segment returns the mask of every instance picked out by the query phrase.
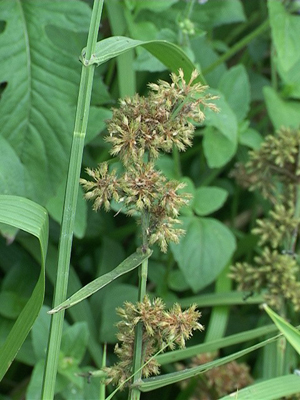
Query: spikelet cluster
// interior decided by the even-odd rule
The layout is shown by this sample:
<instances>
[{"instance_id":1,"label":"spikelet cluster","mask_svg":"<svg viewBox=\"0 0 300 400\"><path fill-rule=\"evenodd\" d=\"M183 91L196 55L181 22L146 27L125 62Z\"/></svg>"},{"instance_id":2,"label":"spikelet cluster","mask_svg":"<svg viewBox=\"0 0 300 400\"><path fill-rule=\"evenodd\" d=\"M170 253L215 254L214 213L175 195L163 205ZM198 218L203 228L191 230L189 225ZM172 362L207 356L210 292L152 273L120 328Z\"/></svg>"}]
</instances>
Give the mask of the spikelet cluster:
<instances>
[{"instance_id":1,"label":"spikelet cluster","mask_svg":"<svg viewBox=\"0 0 300 400\"><path fill-rule=\"evenodd\" d=\"M120 361L113 366L104 368L107 378L107 383L111 382L116 385L121 385L125 387L124 383L132 374L132 364L134 347L135 329L138 323L142 323L143 327L142 350L144 366L142 372L142 377L148 377L159 373L159 365L156 359L152 358L157 352L166 348L174 349L176 345L181 348L185 347L185 343L192 335L193 331L197 330L201 331L205 328L198 321L201 315L194 305L184 311L177 303L170 310L166 310L165 305L161 299L157 298L152 301L146 296L143 301L135 304L128 302L125 303L123 308L118 308L117 311L122 320L117 324L118 330L117 337L120 343L116 345L115 351Z\"/></svg>"},{"instance_id":2,"label":"spikelet cluster","mask_svg":"<svg viewBox=\"0 0 300 400\"><path fill-rule=\"evenodd\" d=\"M107 163L103 163L95 170L89 169L85 170L92 180L81 179L81 183L86 192L86 199L94 201L93 207L96 211L103 207L106 211L110 210L112 201L118 202L123 211L130 215L147 214L149 221L146 234L148 245L158 243L163 252L167 252L167 246L170 241L177 242L184 231L178 227L179 222L178 217L180 208L188 203L189 195L180 192L184 185L176 181L170 181L155 169L155 161L161 152L171 152L174 147L181 151L192 145L192 140L195 127L191 121L203 122L205 117L202 109L207 108L217 111L216 106L212 102L216 97L204 93L207 87L197 82L198 72L192 73L190 80L185 82L183 71L179 69L179 75L171 74L172 83L161 81L156 84L149 84L150 92L147 98L137 94L131 98L126 98L120 101L120 107L113 109L113 117L108 123L108 130L109 134L105 139L112 145L111 154L119 157L124 167L124 174L118 175L114 169L110 170Z\"/></svg>"},{"instance_id":3,"label":"spikelet cluster","mask_svg":"<svg viewBox=\"0 0 300 400\"><path fill-rule=\"evenodd\" d=\"M250 152L248 164L238 165L233 174L242 185L250 190L259 190L262 195L271 202L273 207L266 218L256 220L256 226L251 232L259 236L259 245L263 246L260 256L255 257L253 264L245 263L238 263L231 267L231 277L237 281L239 290L251 292L259 292L264 290L265 301L271 306L279 310L286 302L291 302L296 310L300 311L300 302L299 261L295 252L297 244L298 231L300 222L300 214L298 210L300 202L300 193L299 189L300 179L299 153L300 145L300 131L283 128L273 136L267 136L260 149Z\"/></svg>"}]
</instances>

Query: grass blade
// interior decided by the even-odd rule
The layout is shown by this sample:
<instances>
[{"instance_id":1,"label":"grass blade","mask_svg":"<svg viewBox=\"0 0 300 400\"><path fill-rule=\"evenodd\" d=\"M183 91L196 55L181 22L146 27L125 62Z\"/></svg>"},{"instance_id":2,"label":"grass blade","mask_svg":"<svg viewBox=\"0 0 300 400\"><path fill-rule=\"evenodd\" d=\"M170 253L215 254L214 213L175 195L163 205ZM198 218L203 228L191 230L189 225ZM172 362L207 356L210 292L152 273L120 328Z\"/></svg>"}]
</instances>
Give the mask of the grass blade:
<instances>
[{"instance_id":1,"label":"grass blade","mask_svg":"<svg viewBox=\"0 0 300 400\"><path fill-rule=\"evenodd\" d=\"M217 350L240 343L255 339L257 338L277 331L277 327L271 324L266 326L235 334L223 338L193 346L183 349L176 350L162 354L157 357L157 360L161 365L178 361L195 356L202 353L211 352L217 351Z\"/></svg>"},{"instance_id":2,"label":"grass blade","mask_svg":"<svg viewBox=\"0 0 300 400\"><path fill-rule=\"evenodd\" d=\"M43 303L45 286L45 263L48 241L48 215L45 209L39 205L27 199L16 196L0 195L0 222L10 225L27 232L37 237L40 243L41 257L41 268L40 275L32 294L16 321L6 340L0 349L0 381L9 367L27 336L33 324L39 313L41 307Z\"/></svg>"},{"instance_id":3,"label":"grass blade","mask_svg":"<svg viewBox=\"0 0 300 400\"><path fill-rule=\"evenodd\" d=\"M276 313L272 310L265 304L263 306L265 310L276 325L278 328L286 338L299 354L300 354L300 332Z\"/></svg>"},{"instance_id":4,"label":"grass blade","mask_svg":"<svg viewBox=\"0 0 300 400\"><path fill-rule=\"evenodd\" d=\"M167 41L163 40L141 41L122 36L113 36L96 43L96 49L90 60L86 60L85 49L83 49L81 57L82 61L85 65L94 64L100 65L109 60L139 46L143 47L163 63L166 67L172 71L177 72L180 67L188 78L196 67L186 54L176 45ZM201 82L205 82L204 78L200 75Z\"/></svg>"},{"instance_id":5,"label":"grass blade","mask_svg":"<svg viewBox=\"0 0 300 400\"><path fill-rule=\"evenodd\" d=\"M234 353L230 355L196 367L163 375L146 379L140 381L137 385L140 391L146 392L160 388L168 385L173 384L200 374L206 372L211 369L225 364L230 362L245 355L266 345L278 339L281 336L279 335L273 337L248 348L244 350Z\"/></svg>"},{"instance_id":6,"label":"grass blade","mask_svg":"<svg viewBox=\"0 0 300 400\"><path fill-rule=\"evenodd\" d=\"M200 307L224 306L231 305L241 305L254 304L258 304L263 302L263 296L259 295L255 295L250 297L245 301L245 294L241 292L233 291L229 292L210 293L204 295L192 296L184 299L180 299L179 302L182 307L188 307L192 304L196 304Z\"/></svg>"},{"instance_id":7,"label":"grass blade","mask_svg":"<svg viewBox=\"0 0 300 400\"><path fill-rule=\"evenodd\" d=\"M131 271L139 266L142 262L150 257L153 251L149 250L145 253L138 251L134 253L127 258L121 263L113 270L102 276L94 280L82 288L74 294L68 299L57 306L48 312L49 314L53 314L70 307L85 299L108 284L122 275L126 273Z\"/></svg>"},{"instance_id":8,"label":"grass blade","mask_svg":"<svg viewBox=\"0 0 300 400\"><path fill-rule=\"evenodd\" d=\"M296 375L289 374L284 376L278 377L252 385L246 388L242 389L237 392L221 398L220 400L244 400L255 399L272 400L276 400L284 396L288 396L300 393L300 377Z\"/></svg>"}]
</instances>

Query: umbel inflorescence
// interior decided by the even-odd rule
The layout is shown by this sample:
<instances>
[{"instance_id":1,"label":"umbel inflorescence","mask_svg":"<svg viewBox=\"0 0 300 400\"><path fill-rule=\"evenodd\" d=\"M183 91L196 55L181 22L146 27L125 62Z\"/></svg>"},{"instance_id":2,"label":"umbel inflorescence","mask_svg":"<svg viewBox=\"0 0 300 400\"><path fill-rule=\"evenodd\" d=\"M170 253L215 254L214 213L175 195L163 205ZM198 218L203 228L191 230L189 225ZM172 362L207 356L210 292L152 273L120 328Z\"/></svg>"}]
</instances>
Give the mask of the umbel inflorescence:
<instances>
[{"instance_id":1,"label":"umbel inflorescence","mask_svg":"<svg viewBox=\"0 0 300 400\"><path fill-rule=\"evenodd\" d=\"M300 297L299 264L296 249L300 216L300 151L300 131L283 128L274 135L267 136L260 149L250 152L249 160L246 165L239 164L233 174L241 185L252 190L258 189L266 199L270 200L273 206L266 219L257 219L253 233L259 235L259 245L263 247L260 255L254 257L254 265L247 263L238 263L231 268L231 276L238 282L240 290L259 292L265 288L265 300L274 307L280 310L285 300L291 302L296 310L300 310Z\"/></svg>"},{"instance_id":2,"label":"umbel inflorescence","mask_svg":"<svg viewBox=\"0 0 300 400\"><path fill-rule=\"evenodd\" d=\"M108 123L109 134L105 140L112 145L111 154L120 158L124 168L124 173L118 175L115 169L110 169L108 163L103 163L95 170L87 169L88 174L94 181L81 179L81 183L86 191L85 197L94 201L93 209L97 210L103 207L106 211L110 210L112 200L118 203L123 211L130 215L143 215L147 220L147 225L144 230L144 244L151 245L157 242L162 251L166 252L168 241L177 242L184 231L175 227L179 222L178 217L179 209L188 203L189 195L178 192L185 186L181 183L173 180L169 180L159 171L155 167L155 161L158 157L160 152L170 152L175 148L182 152L192 144L193 133L195 128L192 121L200 123L204 121L204 115L203 108L209 108L217 112L216 106L211 101L216 97L204 93L207 87L195 82L198 76L197 72L193 73L189 81L185 81L183 71L179 70L179 75L171 74L172 83L161 81L156 84L149 84L150 91L147 97L137 95L120 101L120 107L113 110L113 117Z\"/></svg>"}]
</instances>

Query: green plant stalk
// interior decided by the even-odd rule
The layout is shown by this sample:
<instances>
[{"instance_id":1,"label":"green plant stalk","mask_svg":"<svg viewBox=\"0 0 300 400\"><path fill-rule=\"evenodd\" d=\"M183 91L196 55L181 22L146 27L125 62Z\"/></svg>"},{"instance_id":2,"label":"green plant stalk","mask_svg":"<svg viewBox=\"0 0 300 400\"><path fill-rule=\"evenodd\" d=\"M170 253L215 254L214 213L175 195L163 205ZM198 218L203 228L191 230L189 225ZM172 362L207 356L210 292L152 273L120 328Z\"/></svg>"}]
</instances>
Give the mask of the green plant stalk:
<instances>
[{"instance_id":1,"label":"green plant stalk","mask_svg":"<svg viewBox=\"0 0 300 400\"><path fill-rule=\"evenodd\" d=\"M100 382L100 387L99 400L105 400L106 387L105 383L105 379L101 379ZM107 346L107 345L105 342L103 350L102 364L102 368L104 368L106 365Z\"/></svg>"},{"instance_id":2,"label":"green plant stalk","mask_svg":"<svg viewBox=\"0 0 300 400\"><path fill-rule=\"evenodd\" d=\"M206 331L205 342L209 342L220 339L224 336L227 327L229 315L229 306L223 305L225 306L216 306L213 308L209 322L208 328ZM231 264L231 260L226 266L219 276L217 280L215 289L216 293L228 292L231 288L231 281L228 277L230 264Z\"/></svg>"},{"instance_id":3,"label":"green plant stalk","mask_svg":"<svg viewBox=\"0 0 300 400\"><path fill-rule=\"evenodd\" d=\"M119 92L119 97L122 98L129 96L133 96L136 92L136 78L135 71L133 67L134 55L134 50L130 50L125 53L118 56L116 60ZM126 27L126 10L120 2L115 0L111 0L107 2L106 7L108 14L111 28L114 36L121 36L126 33L126 29L128 25L128 23Z\"/></svg>"},{"instance_id":4,"label":"green plant stalk","mask_svg":"<svg viewBox=\"0 0 300 400\"><path fill-rule=\"evenodd\" d=\"M62 221L59 250L57 276L53 306L59 304L66 299L68 282L70 259L74 227L80 172L85 138L88 120L94 71L95 65L87 66L83 64L82 68L75 122L67 180ZM51 316L51 322L45 367L42 391L42 399L47 400L53 399L54 395L55 385L63 326L64 312ZM95 0L93 8L87 43L86 56L89 60L95 48L100 23L104 0Z\"/></svg>"},{"instance_id":5,"label":"green plant stalk","mask_svg":"<svg viewBox=\"0 0 300 400\"><path fill-rule=\"evenodd\" d=\"M205 75L209 73L215 69L215 68L221 64L226 61L239 51L254 39L260 35L269 28L269 20L264 21L259 27L252 32L246 36L233 46L217 60L202 71L202 74Z\"/></svg>"},{"instance_id":6,"label":"green plant stalk","mask_svg":"<svg viewBox=\"0 0 300 400\"><path fill-rule=\"evenodd\" d=\"M137 324L135 334L134 352L133 359L133 379L132 383L134 384L141 379L142 375L142 367L144 360L142 345L143 333L143 325L141 322ZM146 289L148 270L148 257L141 265L138 270L139 272L139 286L138 301L142 302L146 294ZM147 251L145 250L148 249L148 243L147 232L149 224L149 216L147 211L143 211L141 217L142 228L143 246L143 251ZM140 400L140 390L136 387L132 387L134 388L130 388L129 393L128 400Z\"/></svg>"},{"instance_id":7,"label":"green plant stalk","mask_svg":"<svg viewBox=\"0 0 300 400\"><path fill-rule=\"evenodd\" d=\"M277 359L276 367L277 371L276 375L278 376L282 376L284 374L285 364L285 359L286 343L286 339L285 337L281 337L277 342L277 355L276 359Z\"/></svg>"}]
</instances>

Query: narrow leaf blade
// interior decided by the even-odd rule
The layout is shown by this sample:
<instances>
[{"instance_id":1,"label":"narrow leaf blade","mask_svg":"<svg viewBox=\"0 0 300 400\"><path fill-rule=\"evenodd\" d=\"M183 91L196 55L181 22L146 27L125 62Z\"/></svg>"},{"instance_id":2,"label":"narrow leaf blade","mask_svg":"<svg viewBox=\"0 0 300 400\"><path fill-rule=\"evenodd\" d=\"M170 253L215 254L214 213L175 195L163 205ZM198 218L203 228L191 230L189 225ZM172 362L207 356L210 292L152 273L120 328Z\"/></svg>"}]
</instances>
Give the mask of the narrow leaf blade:
<instances>
[{"instance_id":1,"label":"narrow leaf blade","mask_svg":"<svg viewBox=\"0 0 300 400\"><path fill-rule=\"evenodd\" d=\"M227 347L255 339L257 338L277 331L277 327L273 324L235 334L222 338L181 349L176 350L164 353L156 357L157 360L160 365L180 361L188 358L193 357L199 354L210 352L214 352Z\"/></svg>"},{"instance_id":2,"label":"narrow leaf blade","mask_svg":"<svg viewBox=\"0 0 300 400\"><path fill-rule=\"evenodd\" d=\"M176 45L167 41L163 40L142 41L120 36L113 36L115 37L108 38L101 41L96 44L96 50L89 61L85 59L85 49L83 49L81 58L85 65L95 64L99 65L130 50L140 46L144 47L148 51L164 64L168 68L173 71L177 71L181 67L188 78L196 67L186 54ZM200 77L201 81L204 82L204 78Z\"/></svg>"},{"instance_id":3,"label":"narrow leaf blade","mask_svg":"<svg viewBox=\"0 0 300 400\"><path fill-rule=\"evenodd\" d=\"M65 301L53 309L49 311L49 314L53 314L57 312L68 308L87 298L88 297L125 273L129 272L136 268L145 260L151 256L152 252L153 251L149 250L145 253L138 251L134 253L127 258L121 263L113 270L102 276L94 280L82 288Z\"/></svg>"},{"instance_id":4,"label":"narrow leaf blade","mask_svg":"<svg viewBox=\"0 0 300 400\"><path fill-rule=\"evenodd\" d=\"M300 391L300 376L289 374L291 375L287 375L278 377L252 385L246 388L240 390L227 396L221 398L220 400L235 400L233 399L244 400L253 399L276 400L285 396L289 396L293 394L298 394Z\"/></svg>"},{"instance_id":5,"label":"narrow leaf blade","mask_svg":"<svg viewBox=\"0 0 300 400\"><path fill-rule=\"evenodd\" d=\"M206 372L211 369L223 365L243 356L268 344L279 338L280 334L271 338L261 342L253 346L249 347L244 350L234 353L230 355L213 361L196 367L163 375L142 380L137 385L140 391L145 392L163 387L168 385L173 384L200 374Z\"/></svg>"},{"instance_id":6,"label":"narrow leaf blade","mask_svg":"<svg viewBox=\"0 0 300 400\"><path fill-rule=\"evenodd\" d=\"M6 340L0 349L0 380L1 380L14 359L21 346L25 340L30 330L38 315L43 303L45 283L45 263L48 240L48 215L45 209L39 205L27 199L16 196L0 195L0 222L10 225L23 230L37 237L40 243L41 253L41 269L39 277L32 294L16 321Z\"/></svg>"},{"instance_id":7,"label":"narrow leaf blade","mask_svg":"<svg viewBox=\"0 0 300 400\"><path fill-rule=\"evenodd\" d=\"M276 313L265 304L263 306L265 310L276 325L278 328L286 338L299 354L300 354L300 332Z\"/></svg>"}]
</instances>

